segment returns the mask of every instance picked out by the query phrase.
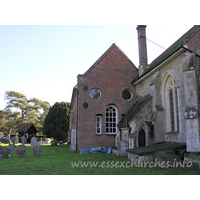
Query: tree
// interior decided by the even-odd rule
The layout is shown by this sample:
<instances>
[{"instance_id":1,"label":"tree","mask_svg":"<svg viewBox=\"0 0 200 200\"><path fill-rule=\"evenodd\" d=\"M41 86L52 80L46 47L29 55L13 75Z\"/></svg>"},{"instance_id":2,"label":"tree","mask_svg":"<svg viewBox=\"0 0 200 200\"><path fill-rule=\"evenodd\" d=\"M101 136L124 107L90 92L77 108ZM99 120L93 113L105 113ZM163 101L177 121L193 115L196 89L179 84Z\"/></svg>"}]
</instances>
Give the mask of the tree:
<instances>
[{"instance_id":1,"label":"tree","mask_svg":"<svg viewBox=\"0 0 200 200\"><path fill-rule=\"evenodd\" d=\"M21 118L20 120L21 113L14 111L16 112L13 112L9 110L0 110L0 132L5 133L10 137L11 132L15 134L18 127L21 123Z\"/></svg>"},{"instance_id":2,"label":"tree","mask_svg":"<svg viewBox=\"0 0 200 200\"><path fill-rule=\"evenodd\" d=\"M22 121L23 123L26 115L27 117L28 107L28 100L26 96L18 92L12 91L6 91L5 96L5 100L8 100L6 108L8 111L11 107L12 108L20 109L21 111L22 117Z\"/></svg>"},{"instance_id":3,"label":"tree","mask_svg":"<svg viewBox=\"0 0 200 200\"><path fill-rule=\"evenodd\" d=\"M29 111L29 118L34 119L35 121L35 125L38 129L39 132L43 132L45 130L43 130L45 118L48 113L49 108L50 106L49 102L45 101L42 101L36 98L31 98L28 102L31 106L32 110Z\"/></svg>"},{"instance_id":4,"label":"tree","mask_svg":"<svg viewBox=\"0 0 200 200\"><path fill-rule=\"evenodd\" d=\"M34 124L37 128L39 132L43 132L43 129L45 117L47 114L48 110L50 106L49 102L45 101L42 101L36 98L31 98L29 101L27 98L24 94L18 92L12 91L6 91L5 96L5 100L7 100L7 105L5 109L5 111L14 113L15 112L20 110L21 114L20 119L19 117L18 122L22 123L25 122L29 122L34 123ZM10 124L10 128L12 124L14 127L14 123ZM3 124L3 120L2 118L2 122ZM1 124L0 126L1 128Z\"/></svg>"},{"instance_id":5,"label":"tree","mask_svg":"<svg viewBox=\"0 0 200 200\"><path fill-rule=\"evenodd\" d=\"M69 127L70 109L70 103L62 102L56 102L53 106L49 108L49 111L45 119L44 128L45 134L49 137L53 137L53 138L58 140L62 140L66 141L67 139L68 131Z\"/></svg>"}]
</instances>

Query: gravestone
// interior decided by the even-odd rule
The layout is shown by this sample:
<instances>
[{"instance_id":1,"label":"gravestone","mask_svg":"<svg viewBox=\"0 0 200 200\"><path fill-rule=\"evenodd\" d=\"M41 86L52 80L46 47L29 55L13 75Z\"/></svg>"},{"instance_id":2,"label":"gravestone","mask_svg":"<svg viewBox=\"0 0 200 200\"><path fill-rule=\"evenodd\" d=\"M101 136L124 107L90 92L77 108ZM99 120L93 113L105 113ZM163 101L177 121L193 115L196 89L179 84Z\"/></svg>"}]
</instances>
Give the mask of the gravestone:
<instances>
[{"instance_id":1,"label":"gravestone","mask_svg":"<svg viewBox=\"0 0 200 200\"><path fill-rule=\"evenodd\" d=\"M22 141L22 145L24 145L24 141L26 137L24 135L21 137Z\"/></svg>"},{"instance_id":2,"label":"gravestone","mask_svg":"<svg viewBox=\"0 0 200 200\"><path fill-rule=\"evenodd\" d=\"M126 151L128 148L128 142L124 141L120 141L119 148L119 156L127 156L127 152Z\"/></svg>"},{"instance_id":3,"label":"gravestone","mask_svg":"<svg viewBox=\"0 0 200 200\"><path fill-rule=\"evenodd\" d=\"M33 156L41 156L42 155L42 151L41 147L37 146L33 148Z\"/></svg>"},{"instance_id":4,"label":"gravestone","mask_svg":"<svg viewBox=\"0 0 200 200\"><path fill-rule=\"evenodd\" d=\"M11 140L15 147L15 138L14 136Z\"/></svg>"},{"instance_id":5,"label":"gravestone","mask_svg":"<svg viewBox=\"0 0 200 200\"><path fill-rule=\"evenodd\" d=\"M15 145L13 144L9 144L9 146L8 147L12 150L10 151L14 151Z\"/></svg>"},{"instance_id":6,"label":"gravestone","mask_svg":"<svg viewBox=\"0 0 200 200\"><path fill-rule=\"evenodd\" d=\"M23 145L21 145L17 147L17 157L26 157L26 147Z\"/></svg>"},{"instance_id":7,"label":"gravestone","mask_svg":"<svg viewBox=\"0 0 200 200\"><path fill-rule=\"evenodd\" d=\"M10 158L11 157L10 152L11 154L11 149L8 147L4 147L2 148L1 149L1 158Z\"/></svg>"},{"instance_id":8,"label":"gravestone","mask_svg":"<svg viewBox=\"0 0 200 200\"><path fill-rule=\"evenodd\" d=\"M43 144L43 141L41 137L40 140L41 144Z\"/></svg>"},{"instance_id":9,"label":"gravestone","mask_svg":"<svg viewBox=\"0 0 200 200\"><path fill-rule=\"evenodd\" d=\"M10 135L7 135L6 137L7 143L10 143Z\"/></svg>"},{"instance_id":10,"label":"gravestone","mask_svg":"<svg viewBox=\"0 0 200 200\"><path fill-rule=\"evenodd\" d=\"M63 140L59 141L59 146L63 146L63 141L61 141Z\"/></svg>"},{"instance_id":11,"label":"gravestone","mask_svg":"<svg viewBox=\"0 0 200 200\"><path fill-rule=\"evenodd\" d=\"M18 144L19 143L18 136L15 136L15 143Z\"/></svg>"},{"instance_id":12,"label":"gravestone","mask_svg":"<svg viewBox=\"0 0 200 200\"><path fill-rule=\"evenodd\" d=\"M37 143L37 138L36 137L32 137L31 140L31 148L35 148L38 144Z\"/></svg>"},{"instance_id":13,"label":"gravestone","mask_svg":"<svg viewBox=\"0 0 200 200\"><path fill-rule=\"evenodd\" d=\"M1 159L1 154L2 146L0 144L0 157Z\"/></svg>"},{"instance_id":14,"label":"gravestone","mask_svg":"<svg viewBox=\"0 0 200 200\"><path fill-rule=\"evenodd\" d=\"M14 145L17 144L18 144L18 136L16 136L11 139L11 140Z\"/></svg>"},{"instance_id":15,"label":"gravestone","mask_svg":"<svg viewBox=\"0 0 200 200\"><path fill-rule=\"evenodd\" d=\"M53 141L51 141L51 146L57 146L57 141L55 140Z\"/></svg>"}]
</instances>

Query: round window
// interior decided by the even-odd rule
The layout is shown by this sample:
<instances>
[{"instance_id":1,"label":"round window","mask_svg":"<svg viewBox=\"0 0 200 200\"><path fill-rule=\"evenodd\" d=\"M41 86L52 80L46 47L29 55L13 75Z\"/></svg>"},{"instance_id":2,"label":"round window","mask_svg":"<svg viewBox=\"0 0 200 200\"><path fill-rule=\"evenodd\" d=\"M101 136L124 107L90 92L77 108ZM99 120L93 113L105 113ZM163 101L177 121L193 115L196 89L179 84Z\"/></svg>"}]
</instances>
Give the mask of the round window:
<instances>
[{"instance_id":1,"label":"round window","mask_svg":"<svg viewBox=\"0 0 200 200\"><path fill-rule=\"evenodd\" d=\"M84 86L83 89L85 91L89 90L88 89L88 86Z\"/></svg>"},{"instance_id":2,"label":"round window","mask_svg":"<svg viewBox=\"0 0 200 200\"><path fill-rule=\"evenodd\" d=\"M99 99L101 97L101 93L100 90L95 88L95 89L90 90L89 95L92 99Z\"/></svg>"},{"instance_id":3,"label":"round window","mask_svg":"<svg viewBox=\"0 0 200 200\"><path fill-rule=\"evenodd\" d=\"M83 107L86 108L88 107L88 103L83 103Z\"/></svg>"},{"instance_id":4,"label":"round window","mask_svg":"<svg viewBox=\"0 0 200 200\"><path fill-rule=\"evenodd\" d=\"M132 92L130 90L126 90L124 91L123 91L122 95L123 99L127 100L128 101L132 99Z\"/></svg>"}]
</instances>

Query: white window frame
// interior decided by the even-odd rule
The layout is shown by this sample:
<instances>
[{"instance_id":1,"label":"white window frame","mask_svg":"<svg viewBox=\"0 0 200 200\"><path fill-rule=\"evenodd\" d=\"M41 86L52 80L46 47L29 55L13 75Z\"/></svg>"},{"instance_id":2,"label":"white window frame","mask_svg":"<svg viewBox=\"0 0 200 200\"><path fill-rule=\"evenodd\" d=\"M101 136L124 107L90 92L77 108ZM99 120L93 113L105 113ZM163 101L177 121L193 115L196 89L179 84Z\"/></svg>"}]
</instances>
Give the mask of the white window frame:
<instances>
[{"instance_id":1,"label":"white window frame","mask_svg":"<svg viewBox=\"0 0 200 200\"><path fill-rule=\"evenodd\" d=\"M101 133L102 135L102 116L100 115L96 115L96 134L100 135ZM100 129L100 131L97 130Z\"/></svg>"},{"instance_id":2,"label":"white window frame","mask_svg":"<svg viewBox=\"0 0 200 200\"><path fill-rule=\"evenodd\" d=\"M113 105L109 105L106 107L105 114L106 112L105 117L105 133L109 135L110 134L117 134L118 132L118 126L117 128L118 120L118 112L117 108ZM113 120L114 117L107 116L107 110L109 107L113 107L111 108L115 109L115 122ZM113 124L115 123L115 127L112 126L111 127L107 127L107 124ZM115 128L115 132L111 131L113 132L107 131L107 129L113 129ZM112 117L112 121L110 120ZM108 118L108 122L107 120Z\"/></svg>"}]
</instances>

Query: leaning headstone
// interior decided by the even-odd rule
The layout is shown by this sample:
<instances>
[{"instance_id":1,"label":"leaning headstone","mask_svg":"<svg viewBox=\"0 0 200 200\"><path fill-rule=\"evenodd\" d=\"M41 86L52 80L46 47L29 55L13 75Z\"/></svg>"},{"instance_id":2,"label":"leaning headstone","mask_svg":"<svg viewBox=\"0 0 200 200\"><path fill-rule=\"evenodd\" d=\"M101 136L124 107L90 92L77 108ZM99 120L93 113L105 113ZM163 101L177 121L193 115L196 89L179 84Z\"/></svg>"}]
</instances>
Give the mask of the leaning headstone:
<instances>
[{"instance_id":1,"label":"leaning headstone","mask_svg":"<svg viewBox=\"0 0 200 200\"><path fill-rule=\"evenodd\" d=\"M23 145L21 145L17 147L17 157L25 157L26 155L26 147Z\"/></svg>"},{"instance_id":2,"label":"leaning headstone","mask_svg":"<svg viewBox=\"0 0 200 200\"><path fill-rule=\"evenodd\" d=\"M9 146L8 147L12 150L10 151L14 151L15 145L13 144L9 144Z\"/></svg>"},{"instance_id":3,"label":"leaning headstone","mask_svg":"<svg viewBox=\"0 0 200 200\"><path fill-rule=\"evenodd\" d=\"M11 149L8 147L4 147L2 148L1 149L1 158L10 158L11 157L10 153L11 155Z\"/></svg>"},{"instance_id":4,"label":"leaning headstone","mask_svg":"<svg viewBox=\"0 0 200 200\"><path fill-rule=\"evenodd\" d=\"M21 137L22 141L22 145L24 145L24 141L26 137L24 136Z\"/></svg>"},{"instance_id":5,"label":"leaning headstone","mask_svg":"<svg viewBox=\"0 0 200 200\"><path fill-rule=\"evenodd\" d=\"M37 143L37 138L36 137L32 137L31 140L31 148L35 148L38 144Z\"/></svg>"},{"instance_id":6,"label":"leaning headstone","mask_svg":"<svg viewBox=\"0 0 200 200\"><path fill-rule=\"evenodd\" d=\"M33 156L41 156L42 155L42 151L41 147L37 146L33 148Z\"/></svg>"}]
</instances>

